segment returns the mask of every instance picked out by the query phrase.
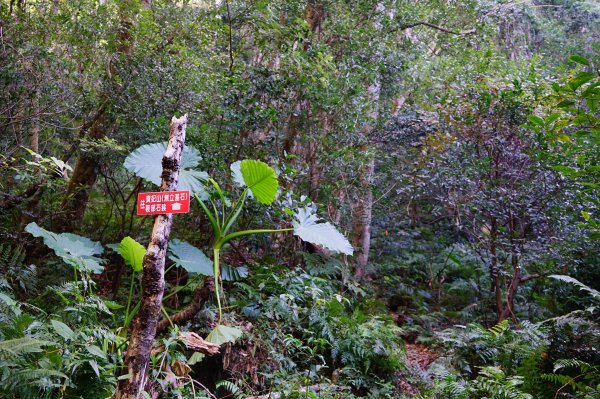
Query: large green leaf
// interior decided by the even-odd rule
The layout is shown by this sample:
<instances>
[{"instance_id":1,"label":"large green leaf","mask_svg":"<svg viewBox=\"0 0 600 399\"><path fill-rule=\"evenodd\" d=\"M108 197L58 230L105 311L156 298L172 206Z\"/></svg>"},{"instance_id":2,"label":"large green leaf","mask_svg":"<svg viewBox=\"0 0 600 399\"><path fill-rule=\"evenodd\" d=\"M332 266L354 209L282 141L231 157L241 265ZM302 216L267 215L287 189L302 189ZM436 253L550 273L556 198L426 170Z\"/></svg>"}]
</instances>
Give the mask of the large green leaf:
<instances>
[{"instance_id":1,"label":"large green leaf","mask_svg":"<svg viewBox=\"0 0 600 399\"><path fill-rule=\"evenodd\" d=\"M162 159L168 144L167 142L144 144L127 156L124 163L124 167L131 172L153 183L159 187L161 183L162 165ZM188 190L199 195L203 199L207 199L208 195L204 184L208 179L208 174L203 171L194 170L202 158L197 150L192 147L185 146L183 152L178 185L178 190Z\"/></svg>"},{"instance_id":2,"label":"large green leaf","mask_svg":"<svg viewBox=\"0 0 600 399\"><path fill-rule=\"evenodd\" d=\"M596 77L596 75L590 72L579 72L577 75L568 82L569 87L570 87L574 90L578 89L580 87L586 83L590 81Z\"/></svg>"},{"instance_id":3,"label":"large green leaf","mask_svg":"<svg viewBox=\"0 0 600 399\"><path fill-rule=\"evenodd\" d=\"M214 276L212 261L199 249L184 241L175 239L170 241L169 246L169 258L175 262L178 266L182 267L191 273L196 273L207 276ZM248 276L248 268L244 266L234 267L227 265L221 265L221 279L227 281L238 281Z\"/></svg>"},{"instance_id":4,"label":"large green leaf","mask_svg":"<svg viewBox=\"0 0 600 399\"><path fill-rule=\"evenodd\" d=\"M314 211L308 207L298 209L294 214L294 234L303 240L326 248L335 252L343 253L349 255L353 255L353 248L346 238L332 225L328 222L320 223L318 218Z\"/></svg>"},{"instance_id":5,"label":"large green leaf","mask_svg":"<svg viewBox=\"0 0 600 399\"><path fill-rule=\"evenodd\" d=\"M230 342L233 343L243 335L243 331L238 328L221 325L217 325L206 338L206 341L219 345Z\"/></svg>"},{"instance_id":6,"label":"large green leaf","mask_svg":"<svg viewBox=\"0 0 600 399\"><path fill-rule=\"evenodd\" d=\"M55 251L60 256L63 254L68 253L75 256L89 256L101 254L104 251L102 245L98 242L93 241L86 237L70 233L56 233L43 229L34 222L30 222L25 228L25 230L34 236L43 238L44 244Z\"/></svg>"},{"instance_id":7,"label":"large green leaf","mask_svg":"<svg viewBox=\"0 0 600 399\"><path fill-rule=\"evenodd\" d=\"M184 241L175 239L170 241L169 245L170 257L178 266L182 267L191 273L197 273L208 276L213 276L213 265L211 260L199 249Z\"/></svg>"},{"instance_id":8,"label":"large green leaf","mask_svg":"<svg viewBox=\"0 0 600 399\"><path fill-rule=\"evenodd\" d=\"M246 185L258 201L263 204L271 204L276 198L278 187L278 181L275 172L270 166L263 162L254 160L245 160L240 162L240 172L242 176L244 184ZM236 171L232 169L234 173L234 179L236 179Z\"/></svg>"},{"instance_id":9,"label":"large green leaf","mask_svg":"<svg viewBox=\"0 0 600 399\"><path fill-rule=\"evenodd\" d=\"M583 65L590 66L590 62L585 58L579 55L573 55L569 57L570 60Z\"/></svg>"},{"instance_id":10,"label":"large green leaf","mask_svg":"<svg viewBox=\"0 0 600 399\"><path fill-rule=\"evenodd\" d=\"M93 256L103 253L104 249L100 243L78 235L70 233L56 233L43 229L34 222L30 222L25 228L26 231L36 237L41 237L45 245L50 248L67 263L76 267L97 272L102 271L102 259Z\"/></svg>"},{"instance_id":11,"label":"large green leaf","mask_svg":"<svg viewBox=\"0 0 600 399\"><path fill-rule=\"evenodd\" d=\"M118 248L119 252L125 261L125 263L132 267L135 272L140 272L143 267L143 259L146 252L146 248L130 237L128 236L123 238Z\"/></svg>"},{"instance_id":12,"label":"large green leaf","mask_svg":"<svg viewBox=\"0 0 600 399\"><path fill-rule=\"evenodd\" d=\"M88 345L90 346L86 346L86 350L91 354L97 357L105 360L107 357L105 352L99 347L95 345Z\"/></svg>"}]
</instances>

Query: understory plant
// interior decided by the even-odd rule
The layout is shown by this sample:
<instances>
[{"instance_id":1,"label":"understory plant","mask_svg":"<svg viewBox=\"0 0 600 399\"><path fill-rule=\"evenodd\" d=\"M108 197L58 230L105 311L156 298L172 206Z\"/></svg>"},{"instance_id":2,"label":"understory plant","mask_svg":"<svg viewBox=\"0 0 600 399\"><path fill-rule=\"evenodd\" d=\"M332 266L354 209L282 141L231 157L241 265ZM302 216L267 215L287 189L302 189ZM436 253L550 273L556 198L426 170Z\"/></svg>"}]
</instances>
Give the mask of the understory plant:
<instances>
[{"instance_id":1,"label":"understory plant","mask_svg":"<svg viewBox=\"0 0 600 399\"><path fill-rule=\"evenodd\" d=\"M229 212L226 205L230 202L226 197L224 192L216 181L209 178L208 180L214 190L214 194L208 198L211 208L205 205L202 199L196 194L196 199L209 220L212 227L214 236L213 251L213 270L216 285L215 289L219 310L219 318L221 318L221 305L218 284L220 276L220 252L224 245L232 240L243 236L266 233L275 233L292 232L305 241L322 246L332 251L349 255L353 253L352 247L345 237L340 233L328 222L320 223L314 208L309 207L301 208L294 212L286 208L286 212L294 217L293 227L276 229L264 228L245 230L231 231L242 211L248 196L252 196L260 203L264 205L270 205L275 201L278 190L278 183L275 171L264 162L253 160L244 160L232 164L231 168L234 180L243 190L237 199L230 203Z\"/></svg>"},{"instance_id":2,"label":"understory plant","mask_svg":"<svg viewBox=\"0 0 600 399\"><path fill-rule=\"evenodd\" d=\"M276 264L258 265L247 282L235 282L230 295L244 316L251 321L253 327L248 333L241 348L235 349L229 370L233 381L240 387L244 386L255 395L266 392L279 392L285 397L305 397L307 387L318 385L322 397L339 398L354 397L352 393L362 396L368 393L372 397L392 397L394 374L402 365L403 345L400 336L401 331L388 314L383 304L367 297L365 292L357 288L352 281L344 281L344 263L308 253L305 257L306 266L289 269ZM243 355L251 347L255 357L249 359Z\"/></svg>"},{"instance_id":3,"label":"understory plant","mask_svg":"<svg viewBox=\"0 0 600 399\"><path fill-rule=\"evenodd\" d=\"M187 189L193 193L200 207L208 219L213 231L212 258L212 273L215 283L215 292L218 306L219 322L213 333L219 335L238 336L240 332L221 325L222 311L220 282L222 275L220 256L221 251L226 244L233 240L244 236L260 234L292 232L303 240L326 248L331 251L352 256L353 248L346 238L332 225L319 219L314 205L310 204L294 210L285 207L284 212L293 218L291 227L279 228L261 228L245 230L235 230L235 225L245 206L247 198L251 197L263 205L272 205L277 198L279 187L276 171L263 161L251 160L237 161L230 166L234 183L242 191L236 196L223 190L219 184L205 173L194 169L198 164L201 158L198 151L192 147L186 146L184 149L180 174L179 189ZM124 166L141 177L156 184L160 183L160 159L166 147L165 143L155 143L142 146L130 154L125 161ZM209 340L215 336L209 335ZM204 259L200 263L205 264Z\"/></svg>"}]
</instances>

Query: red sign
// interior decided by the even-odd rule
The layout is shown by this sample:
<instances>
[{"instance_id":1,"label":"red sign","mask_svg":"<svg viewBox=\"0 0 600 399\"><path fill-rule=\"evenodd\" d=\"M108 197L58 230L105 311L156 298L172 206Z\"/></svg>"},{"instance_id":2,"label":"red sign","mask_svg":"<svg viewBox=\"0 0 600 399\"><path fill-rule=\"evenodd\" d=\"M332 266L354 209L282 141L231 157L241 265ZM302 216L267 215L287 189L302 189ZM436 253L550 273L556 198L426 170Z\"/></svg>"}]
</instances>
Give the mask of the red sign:
<instances>
[{"instance_id":1,"label":"red sign","mask_svg":"<svg viewBox=\"0 0 600 399\"><path fill-rule=\"evenodd\" d=\"M190 209L190 191L173 191L171 192L159 192L139 193L137 199L137 215L143 215L171 214L178 213L188 213Z\"/></svg>"}]
</instances>

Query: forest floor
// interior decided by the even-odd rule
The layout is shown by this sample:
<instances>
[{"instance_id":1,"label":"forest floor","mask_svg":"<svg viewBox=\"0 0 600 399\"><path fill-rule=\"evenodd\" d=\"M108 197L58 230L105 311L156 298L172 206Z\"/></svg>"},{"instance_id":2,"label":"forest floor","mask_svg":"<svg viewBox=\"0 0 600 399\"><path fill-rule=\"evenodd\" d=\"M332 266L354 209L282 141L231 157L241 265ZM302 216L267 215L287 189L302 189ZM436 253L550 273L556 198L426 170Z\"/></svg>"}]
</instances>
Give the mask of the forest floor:
<instances>
[{"instance_id":1,"label":"forest floor","mask_svg":"<svg viewBox=\"0 0 600 399\"><path fill-rule=\"evenodd\" d=\"M396 386L404 392L414 395L418 395L420 392L418 388L413 385L410 380L410 374L424 374L431 363L435 361L439 357L438 353L434 351L429 347L419 343L405 342L406 358L406 370L401 370L396 373L397 379Z\"/></svg>"}]
</instances>

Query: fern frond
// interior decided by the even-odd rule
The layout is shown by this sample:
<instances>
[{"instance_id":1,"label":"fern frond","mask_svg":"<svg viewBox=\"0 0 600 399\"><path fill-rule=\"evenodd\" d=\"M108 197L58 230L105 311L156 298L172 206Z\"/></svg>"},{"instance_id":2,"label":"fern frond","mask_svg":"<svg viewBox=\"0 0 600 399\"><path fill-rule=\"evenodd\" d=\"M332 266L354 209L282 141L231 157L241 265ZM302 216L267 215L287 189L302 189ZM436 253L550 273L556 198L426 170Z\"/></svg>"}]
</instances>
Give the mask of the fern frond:
<instances>
[{"instance_id":1,"label":"fern frond","mask_svg":"<svg viewBox=\"0 0 600 399\"><path fill-rule=\"evenodd\" d=\"M2 341L0 341L0 359L13 359L28 354L42 352L44 347L57 345L54 342L39 340L27 337L26 337Z\"/></svg>"},{"instance_id":2,"label":"fern frond","mask_svg":"<svg viewBox=\"0 0 600 399\"><path fill-rule=\"evenodd\" d=\"M498 337L504 333L509 327L509 321L510 320L506 319L498 323L494 326L488 329L488 331L492 333L495 337Z\"/></svg>"},{"instance_id":3,"label":"fern frond","mask_svg":"<svg viewBox=\"0 0 600 399\"><path fill-rule=\"evenodd\" d=\"M582 373L586 373L592 371L598 371L598 367L577 359L560 359L555 362L553 373L564 368L574 368L578 369Z\"/></svg>"},{"instance_id":4,"label":"fern frond","mask_svg":"<svg viewBox=\"0 0 600 399\"><path fill-rule=\"evenodd\" d=\"M577 286L580 290L588 292L595 300L600 300L600 292L582 283L576 279L572 277L564 275L550 275L549 277L553 278L557 280L569 283Z\"/></svg>"},{"instance_id":5,"label":"fern frond","mask_svg":"<svg viewBox=\"0 0 600 399\"><path fill-rule=\"evenodd\" d=\"M0 273L3 277L4 284L2 284L4 287L14 291L19 289L24 291L28 291L32 289L36 282L36 270L34 265L25 265L25 252L22 246L13 247L7 244L0 244Z\"/></svg>"},{"instance_id":6,"label":"fern frond","mask_svg":"<svg viewBox=\"0 0 600 399\"><path fill-rule=\"evenodd\" d=\"M230 398L237 399L241 399L245 397L244 392L233 382L225 380L223 380L216 383L216 388L225 390L231 393Z\"/></svg>"}]
</instances>

